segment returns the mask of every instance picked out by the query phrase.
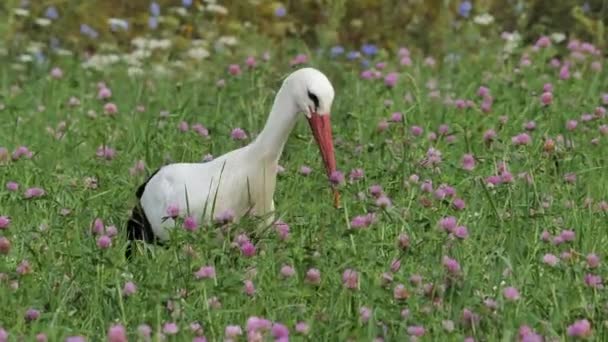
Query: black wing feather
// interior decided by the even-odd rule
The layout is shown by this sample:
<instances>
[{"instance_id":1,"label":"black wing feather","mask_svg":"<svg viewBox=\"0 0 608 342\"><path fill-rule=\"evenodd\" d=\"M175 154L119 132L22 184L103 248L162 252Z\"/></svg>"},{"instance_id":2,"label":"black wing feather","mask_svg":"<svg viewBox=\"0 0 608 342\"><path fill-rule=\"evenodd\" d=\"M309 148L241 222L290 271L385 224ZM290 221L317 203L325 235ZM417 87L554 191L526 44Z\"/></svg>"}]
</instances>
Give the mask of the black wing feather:
<instances>
[{"instance_id":1,"label":"black wing feather","mask_svg":"<svg viewBox=\"0 0 608 342\"><path fill-rule=\"evenodd\" d=\"M132 214L127 223L127 237L129 241L125 254L127 259L131 259L132 253L132 241L137 240L142 240L148 243L154 243L159 244L154 234L150 223L141 205L140 201L146 186L152 177L154 177L160 169L160 168L152 173L144 183L140 185L136 191L136 196L138 200L137 205L132 209Z\"/></svg>"}]
</instances>

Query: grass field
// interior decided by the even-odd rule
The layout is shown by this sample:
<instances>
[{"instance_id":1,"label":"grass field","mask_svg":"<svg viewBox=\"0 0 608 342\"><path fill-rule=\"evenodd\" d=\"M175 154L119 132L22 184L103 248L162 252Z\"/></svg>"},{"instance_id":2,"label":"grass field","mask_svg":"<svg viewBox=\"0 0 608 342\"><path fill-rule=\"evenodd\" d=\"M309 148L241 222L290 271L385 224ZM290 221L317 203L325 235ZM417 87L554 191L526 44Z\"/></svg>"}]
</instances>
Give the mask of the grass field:
<instances>
[{"instance_id":1,"label":"grass field","mask_svg":"<svg viewBox=\"0 0 608 342\"><path fill-rule=\"evenodd\" d=\"M121 64L93 72L68 58L16 70L10 63L2 63L0 92L0 341L74 339L123 341L125 330L130 340L204 340L266 340L355 341L416 339L423 341L529 341L583 339L608 340L608 298L602 280L607 275L608 216L608 73L589 44L539 42L503 59L500 38L481 47L478 55L457 55L440 62L402 51L364 56L352 61L343 56L313 55L307 63L325 72L336 88L332 117L338 167L344 174L341 209L334 209L318 150L304 121L299 123L284 150L275 198L278 216L283 223L262 231L250 220L224 226L200 227L194 232L179 229L167 247L152 248L129 263L125 258L125 223L135 202L135 190L151 172L167 162L202 161L248 143L261 130L281 80L292 68L289 59L256 57L257 66L250 68L243 61L209 60L197 71L166 76L157 69L143 67L144 75L130 77ZM237 247L242 233L256 245L255 256L245 257ZM241 62L238 75L232 75L228 64ZM565 58L550 60L559 51Z\"/></svg>"}]
</instances>

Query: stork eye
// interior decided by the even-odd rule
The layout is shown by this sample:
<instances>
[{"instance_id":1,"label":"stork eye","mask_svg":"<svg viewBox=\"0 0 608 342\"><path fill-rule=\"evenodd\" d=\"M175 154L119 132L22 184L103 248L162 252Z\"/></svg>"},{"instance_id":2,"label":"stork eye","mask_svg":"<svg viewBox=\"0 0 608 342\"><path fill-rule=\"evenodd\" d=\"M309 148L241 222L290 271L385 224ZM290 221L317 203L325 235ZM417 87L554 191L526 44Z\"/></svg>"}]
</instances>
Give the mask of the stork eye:
<instances>
[{"instance_id":1,"label":"stork eye","mask_svg":"<svg viewBox=\"0 0 608 342\"><path fill-rule=\"evenodd\" d=\"M318 110L319 106L319 101L317 96L309 91L307 91L309 99L313 102L315 106L315 110Z\"/></svg>"}]
</instances>

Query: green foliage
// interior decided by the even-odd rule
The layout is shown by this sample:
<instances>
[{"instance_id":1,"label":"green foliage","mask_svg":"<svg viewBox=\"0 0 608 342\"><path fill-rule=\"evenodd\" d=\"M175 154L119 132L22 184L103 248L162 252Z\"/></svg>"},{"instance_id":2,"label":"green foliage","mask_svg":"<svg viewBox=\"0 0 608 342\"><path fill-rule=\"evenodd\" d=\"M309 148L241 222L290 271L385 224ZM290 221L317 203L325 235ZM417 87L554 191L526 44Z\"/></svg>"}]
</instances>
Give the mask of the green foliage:
<instances>
[{"instance_id":1,"label":"green foliage","mask_svg":"<svg viewBox=\"0 0 608 342\"><path fill-rule=\"evenodd\" d=\"M391 49L404 45L417 47L428 53L439 54L448 50L453 36L461 33L460 29L476 15L491 13L496 19L492 29L499 31L518 31L528 43L540 35L561 32L592 42L601 48L606 47L605 28L608 19L608 3L604 0L589 0L583 8L578 1L524 0L473 0L473 10L468 18L463 18L457 13L461 1L447 0L348 0L308 0L280 2L267 0L229 1L220 3L227 13L210 11L208 2L196 0L189 11L197 15L185 17L175 12L180 6L179 0L158 0L161 10L160 30L150 30L148 26L150 0L118 0L94 1L60 0L32 1L29 18L15 17L13 9L18 7L20 1L12 0L3 4L0 32L7 38L6 46L17 51L31 41L47 42L51 37L59 38L64 47L77 51L97 49L101 41L128 48L131 38L147 35L167 37L177 40L200 38L212 41L223 35L240 36L254 34L270 38L279 43L286 38L298 38L310 46L327 46L340 43L355 48L366 42L373 42ZM47 6L54 6L59 9L61 18L48 27L39 27L34 22L36 17L43 17ZM116 33L109 30L108 18L119 18L127 20L130 26L129 31ZM100 32L100 39L95 41L82 36L78 29L83 22ZM288 11L284 18L276 18L274 10L283 5Z\"/></svg>"},{"instance_id":2,"label":"green foliage","mask_svg":"<svg viewBox=\"0 0 608 342\"><path fill-rule=\"evenodd\" d=\"M279 176L276 198L278 216L292 227L289 240L281 241L274 230L255 230L255 222L245 220L225 231L207 226L192 234L178 228L168 246L156 248L128 263L124 256L124 226L135 201L133 194L146 175L129 173L137 159L145 162L148 174L169 161L196 162L208 153L218 156L243 144L229 138L232 127L244 127L252 139L260 131L282 76L289 71L287 60L276 58L227 80L224 88L215 86L216 79L227 77L225 56L211 56L204 73L189 72L177 80L153 69L139 77L128 77L123 65L107 67L100 72L85 70L71 59L57 61L64 73L61 79L50 78L46 69L16 69L8 63L1 65L0 145L12 150L25 144L34 152L32 159L0 160L0 215L10 215L12 224L0 234L12 242L10 253L0 255L0 326L8 330L12 339L32 340L37 332L46 332L50 341L63 341L66 336L82 334L101 341L112 323L124 324L134 341L138 324L147 323L158 334L166 322L177 322L181 331L175 340L192 339L189 323L200 320L209 341L223 340L226 325L244 325L249 316L260 316L289 325L294 340L306 340L292 330L297 321L309 322L311 341L371 340L381 335L386 341L405 341L408 326L425 325L427 341L461 341L468 336L487 341L513 340L524 323L551 340L566 338L566 327L579 318L590 319L595 340L607 340L605 289L586 286L584 278L589 273L607 277L606 195L608 191L606 136L601 136L597 126L607 123L605 118L579 122L576 130L566 130L566 122L596 109L608 87L605 65L601 72L590 70L590 60L573 64L573 78L560 81L547 62L556 52L556 45L529 55L534 64L520 68L521 48L505 58L495 40L479 39L475 55L457 49L458 57L440 67L426 67L420 54L412 53L413 67L400 67L393 56L385 54L373 61L388 60L387 70L400 70L396 88L388 88L380 81L362 80L353 61L315 58L312 63L327 74L337 90L332 115L339 169L364 168L365 179L341 185L343 208L333 208L318 152L304 122L297 126L280 161L287 171ZM421 190L421 182L430 179L436 188L449 183L466 202L464 211ZM99 250L90 229L96 216L119 228L111 249ZM438 220L452 214L469 229L469 238L460 240L437 229ZM243 258L231 242L240 231L253 237L259 252L254 258ZM104 101L97 99L97 83L105 80L119 113L113 116L103 114ZM504 160L515 181L490 187L485 180ZM576 231L576 240L556 245L539 240L544 229L556 237L564 228ZM531 120L537 122L529 146L514 146L510 141ZM380 210L367 189L379 183L394 205ZM378 221L366 229L349 229L352 217L374 211ZM478 86L488 86L495 101L490 113L479 110ZM204 124L210 130L210 139L176 129L181 122ZM348 267L360 272L360 290L346 289L341 275ZM458 259L462 268L458 276L448 276L441 262L445 255ZM197 281L192 274L203 265L215 265L217 279ZM538 97L545 82L554 83L554 102L542 107ZM441 166L432 169L422 163L431 147L441 151ZM381 286L381 275L389 270L393 258L401 258L401 268L392 273L393 283ZM48 193L40 199L24 200L22 191L33 186L43 187ZM321 285L313 286L303 279L311 266L321 270ZM461 159L466 152L476 156L477 167L469 173L461 168ZM377 125L397 111L404 113L404 121L391 123L384 132ZM522 298L511 303L501 293L506 286L517 286ZM113 160L96 157L96 149L103 144L116 149ZM472 98L475 105L465 111L443 101ZM593 270L585 264L586 253L599 253L603 263ZM541 262L546 253L567 255L553 268ZM407 300L394 299L393 289L403 283L411 294ZM120 292L127 280L137 283L138 292L127 298ZM462 319L465 308L481 316L480 322L471 326ZM412 240L406 252L398 250L396 239L403 232ZM257 290L252 298L243 293L243 280L252 278ZM296 276L286 279L278 274L282 264L294 265ZM28 307L41 310L41 317L30 323L23 317ZM24 259L30 262L31 274L19 275L15 270ZM369 323L362 322L358 311L364 306L373 310ZM484 142L484 132L492 127L498 134L492 145ZM22 184L18 193L4 189L8 180ZM299 174L300 165L310 165L314 170L308 178ZM428 138L442 124L449 124L447 133ZM442 329L444 319L456 322L453 333ZM424 277L421 285L408 283L414 273ZM417 137L409 131L418 125L425 133ZM496 310L483 303L488 297L496 300ZM218 309L208 301L217 296L223 305ZM571 172L579 178L573 183L563 180ZM67 105L73 95L81 104ZM407 307L410 313L405 319L400 312ZM545 147L550 138L554 143L552 150Z\"/></svg>"}]
</instances>

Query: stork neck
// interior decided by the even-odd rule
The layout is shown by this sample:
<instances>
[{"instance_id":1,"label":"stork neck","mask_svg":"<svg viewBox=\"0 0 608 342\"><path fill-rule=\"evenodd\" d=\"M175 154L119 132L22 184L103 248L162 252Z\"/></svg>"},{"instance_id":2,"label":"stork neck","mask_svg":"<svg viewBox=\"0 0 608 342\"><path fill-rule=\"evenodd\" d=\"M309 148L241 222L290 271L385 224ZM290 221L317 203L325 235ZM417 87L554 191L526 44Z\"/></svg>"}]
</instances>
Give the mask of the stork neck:
<instances>
[{"instance_id":1,"label":"stork neck","mask_svg":"<svg viewBox=\"0 0 608 342\"><path fill-rule=\"evenodd\" d=\"M297 109L289 93L282 87L277 94L272 108L262 132L258 136L252 144L254 150L257 157L276 162L279 160L286 142L297 121L298 115Z\"/></svg>"}]
</instances>

